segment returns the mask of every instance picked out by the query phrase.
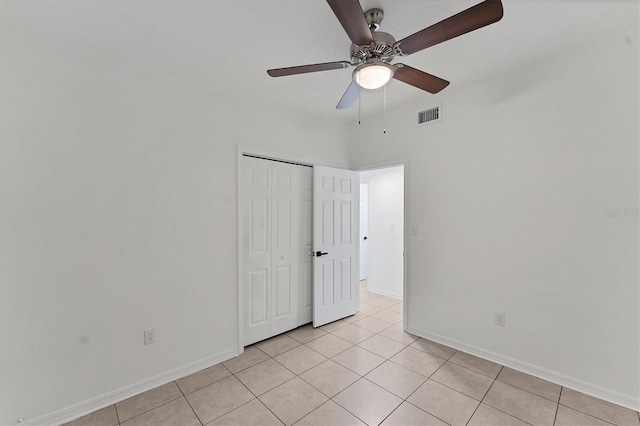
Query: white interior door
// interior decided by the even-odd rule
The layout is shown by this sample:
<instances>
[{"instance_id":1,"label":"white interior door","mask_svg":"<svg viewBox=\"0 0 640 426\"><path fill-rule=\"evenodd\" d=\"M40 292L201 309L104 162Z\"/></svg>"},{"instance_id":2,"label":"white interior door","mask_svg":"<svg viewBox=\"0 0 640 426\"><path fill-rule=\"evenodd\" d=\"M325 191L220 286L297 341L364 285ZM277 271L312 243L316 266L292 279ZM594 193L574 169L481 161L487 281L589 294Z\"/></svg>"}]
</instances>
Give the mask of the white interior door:
<instances>
[{"instance_id":1,"label":"white interior door","mask_svg":"<svg viewBox=\"0 0 640 426\"><path fill-rule=\"evenodd\" d=\"M272 169L271 162L254 158L244 157L244 184L245 192L243 214L243 227L244 231L243 242L243 279L245 335L245 345L261 340L270 334L272 310L271 297L271 229Z\"/></svg>"},{"instance_id":2,"label":"white interior door","mask_svg":"<svg viewBox=\"0 0 640 426\"><path fill-rule=\"evenodd\" d=\"M313 326L317 327L356 313L358 309L359 297L358 269L359 247L359 176L357 172L314 165L313 176L313 218L314 276Z\"/></svg>"},{"instance_id":3,"label":"white interior door","mask_svg":"<svg viewBox=\"0 0 640 426\"><path fill-rule=\"evenodd\" d=\"M313 248L313 223L312 219L313 193L313 167L299 166L300 176L300 235L301 241L300 248L300 286L298 286L298 320L297 325L302 325L311 322L313 318L313 258L311 255Z\"/></svg>"},{"instance_id":4,"label":"white interior door","mask_svg":"<svg viewBox=\"0 0 640 426\"><path fill-rule=\"evenodd\" d=\"M301 275L302 245L300 225L302 220L301 213L300 166L250 157L243 157L243 174L244 202L242 218L243 224L243 259L244 341L245 346L299 326L299 291Z\"/></svg>"},{"instance_id":5,"label":"white interior door","mask_svg":"<svg viewBox=\"0 0 640 426\"><path fill-rule=\"evenodd\" d=\"M273 313L271 335L275 335L291 329L297 327L299 269L300 259L299 239L300 231L300 202L299 173L298 166L286 163L272 161L273 186L272 191L272 286L272 309Z\"/></svg>"},{"instance_id":6,"label":"white interior door","mask_svg":"<svg viewBox=\"0 0 640 426\"><path fill-rule=\"evenodd\" d=\"M369 183L361 183L360 186L359 227L359 251L360 255L359 264L359 279L363 280L367 279L368 273L368 216L369 218L368 210L369 202L368 198L369 194Z\"/></svg>"}]
</instances>

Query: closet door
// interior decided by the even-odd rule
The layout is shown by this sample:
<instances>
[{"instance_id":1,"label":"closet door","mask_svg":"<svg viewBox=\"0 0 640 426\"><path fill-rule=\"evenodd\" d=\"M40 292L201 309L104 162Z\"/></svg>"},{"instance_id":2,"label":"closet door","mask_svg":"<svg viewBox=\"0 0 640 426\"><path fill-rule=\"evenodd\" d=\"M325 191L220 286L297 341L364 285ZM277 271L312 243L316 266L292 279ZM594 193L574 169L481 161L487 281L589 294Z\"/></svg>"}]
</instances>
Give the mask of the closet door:
<instances>
[{"instance_id":1,"label":"closet door","mask_svg":"<svg viewBox=\"0 0 640 426\"><path fill-rule=\"evenodd\" d=\"M300 176L300 219L301 217L300 230L300 282L298 300L298 325L306 324L312 321L313 307L313 257L311 256L313 248L313 223L312 219L313 205L313 170L311 167L299 166Z\"/></svg>"},{"instance_id":2,"label":"closet door","mask_svg":"<svg viewBox=\"0 0 640 426\"><path fill-rule=\"evenodd\" d=\"M254 158L244 157L244 176L243 235L243 282L245 345L264 339L270 335L271 329L272 306L271 302L272 250L271 234L272 162Z\"/></svg>"},{"instance_id":3,"label":"closet door","mask_svg":"<svg viewBox=\"0 0 640 426\"><path fill-rule=\"evenodd\" d=\"M275 335L297 327L298 293L300 269L300 193L299 166L280 162L272 162L273 185L272 192L272 258L272 324L271 335Z\"/></svg>"},{"instance_id":4,"label":"closet door","mask_svg":"<svg viewBox=\"0 0 640 426\"><path fill-rule=\"evenodd\" d=\"M248 345L284 332L312 321L312 264L310 255L312 240L312 168L292 164L249 157L243 157L243 171L242 238L243 265L242 274L244 317L244 344Z\"/></svg>"}]
</instances>

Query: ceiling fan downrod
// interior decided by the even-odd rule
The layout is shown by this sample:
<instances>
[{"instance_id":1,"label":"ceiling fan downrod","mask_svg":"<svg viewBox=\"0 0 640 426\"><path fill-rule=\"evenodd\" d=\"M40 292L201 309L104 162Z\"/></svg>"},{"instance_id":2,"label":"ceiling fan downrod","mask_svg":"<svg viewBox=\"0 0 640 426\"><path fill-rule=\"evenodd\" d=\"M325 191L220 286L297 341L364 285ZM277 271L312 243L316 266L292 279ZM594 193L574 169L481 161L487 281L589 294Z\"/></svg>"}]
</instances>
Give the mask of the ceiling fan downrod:
<instances>
[{"instance_id":1,"label":"ceiling fan downrod","mask_svg":"<svg viewBox=\"0 0 640 426\"><path fill-rule=\"evenodd\" d=\"M378 8L367 10L364 15L370 30L373 31L378 31L381 23L384 18L384 14L383 10Z\"/></svg>"}]
</instances>

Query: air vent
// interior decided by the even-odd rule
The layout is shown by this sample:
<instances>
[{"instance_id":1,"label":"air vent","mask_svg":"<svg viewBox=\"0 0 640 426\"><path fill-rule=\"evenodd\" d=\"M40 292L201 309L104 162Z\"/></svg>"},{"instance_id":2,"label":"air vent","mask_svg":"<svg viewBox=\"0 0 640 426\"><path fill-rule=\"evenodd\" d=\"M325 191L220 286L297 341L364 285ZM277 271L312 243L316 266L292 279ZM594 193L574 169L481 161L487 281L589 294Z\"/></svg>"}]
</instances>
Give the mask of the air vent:
<instances>
[{"instance_id":1,"label":"air vent","mask_svg":"<svg viewBox=\"0 0 640 426\"><path fill-rule=\"evenodd\" d=\"M440 121L440 106L438 106L422 111L418 112L418 124L424 124L436 121Z\"/></svg>"}]
</instances>

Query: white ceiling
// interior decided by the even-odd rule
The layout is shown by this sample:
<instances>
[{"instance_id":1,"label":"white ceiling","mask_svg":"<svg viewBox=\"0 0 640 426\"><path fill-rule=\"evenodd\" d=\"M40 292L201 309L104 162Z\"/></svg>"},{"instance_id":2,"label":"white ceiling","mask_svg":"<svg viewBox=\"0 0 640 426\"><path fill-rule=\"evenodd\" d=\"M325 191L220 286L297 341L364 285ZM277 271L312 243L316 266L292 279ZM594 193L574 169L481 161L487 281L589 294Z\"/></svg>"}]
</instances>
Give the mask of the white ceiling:
<instances>
[{"instance_id":1,"label":"white ceiling","mask_svg":"<svg viewBox=\"0 0 640 426\"><path fill-rule=\"evenodd\" d=\"M297 109L341 120L353 120L358 108L338 112L334 108L350 81L352 69L340 70L271 79L266 73L266 69L348 59L350 42L325 0L213 0L129 1L108 0L75 1L57 0L6 1L2 3L1 34L4 40L17 39L36 44L62 57L88 61L123 72L162 73L229 93L255 95ZM625 23L638 24L638 0L504 0L504 18L497 23L404 58L397 58L393 63L402 62L449 80L452 88L540 60L563 50L587 43ZM398 40L475 4L480 0L361 0L363 10L376 7L384 9L385 17L381 30L390 33ZM397 81L391 81L387 91L389 108L403 100L433 96ZM381 103L375 102L376 106L366 111L375 111ZM367 97L382 96L379 91Z\"/></svg>"}]
</instances>

